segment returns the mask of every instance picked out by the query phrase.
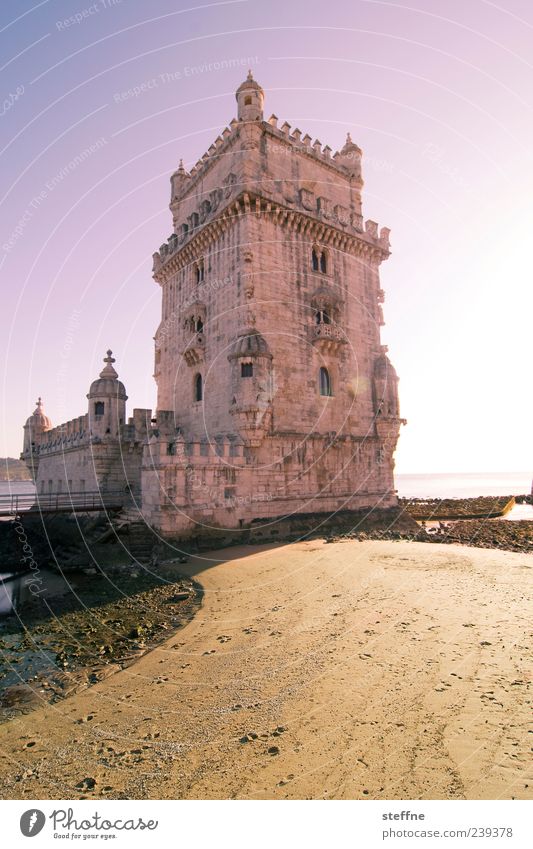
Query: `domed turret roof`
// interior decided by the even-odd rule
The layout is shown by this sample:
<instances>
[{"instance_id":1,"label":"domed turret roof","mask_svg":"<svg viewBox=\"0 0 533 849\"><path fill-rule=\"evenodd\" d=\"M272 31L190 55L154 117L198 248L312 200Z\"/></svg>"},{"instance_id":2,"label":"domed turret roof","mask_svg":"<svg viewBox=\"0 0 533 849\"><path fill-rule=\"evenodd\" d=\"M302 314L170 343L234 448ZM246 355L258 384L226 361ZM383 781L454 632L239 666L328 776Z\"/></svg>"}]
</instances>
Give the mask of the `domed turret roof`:
<instances>
[{"instance_id":1,"label":"domed turret roof","mask_svg":"<svg viewBox=\"0 0 533 849\"><path fill-rule=\"evenodd\" d=\"M118 380L118 375L112 364L116 361L112 356L112 351L108 349L106 358L103 359L106 365L100 374L99 378L93 381L87 397L90 398L97 396L107 395L125 400L127 399L126 391L123 383Z\"/></svg>"},{"instance_id":2,"label":"domed turret roof","mask_svg":"<svg viewBox=\"0 0 533 849\"><path fill-rule=\"evenodd\" d=\"M357 153L361 154L362 152L361 148L357 144L352 141L351 134L347 132L347 136L345 144L340 152L343 157L351 153Z\"/></svg>"},{"instance_id":3,"label":"domed turret roof","mask_svg":"<svg viewBox=\"0 0 533 849\"><path fill-rule=\"evenodd\" d=\"M44 431L52 429L52 423L49 417L45 414L42 399L40 396L36 403L36 408L31 416L26 420L26 426L29 426L34 433L36 430Z\"/></svg>"},{"instance_id":4,"label":"domed turret roof","mask_svg":"<svg viewBox=\"0 0 533 849\"><path fill-rule=\"evenodd\" d=\"M240 93L246 90L256 90L264 93L262 87L254 80L253 75L251 70L248 71L247 79L237 88L236 94L237 100Z\"/></svg>"},{"instance_id":5,"label":"domed turret roof","mask_svg":"<svg viewBox=\"0 0 533 849\"><path fill-rule=\"evenodd\" d=\"M243 357L253 357L255 356L272 357L267 343L261 334L253 327L249 327L239 332L239 333L230 356L231 359Z\"/></svg>"}]
</instances>

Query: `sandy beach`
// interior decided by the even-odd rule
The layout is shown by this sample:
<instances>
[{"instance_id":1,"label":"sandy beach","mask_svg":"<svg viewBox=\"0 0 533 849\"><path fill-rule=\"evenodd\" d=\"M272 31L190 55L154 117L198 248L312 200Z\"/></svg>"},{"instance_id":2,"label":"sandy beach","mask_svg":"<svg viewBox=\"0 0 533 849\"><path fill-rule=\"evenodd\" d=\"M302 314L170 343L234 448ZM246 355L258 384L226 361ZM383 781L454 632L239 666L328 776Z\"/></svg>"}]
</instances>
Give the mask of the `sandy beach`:
<instances>
[{"instance_id":1,"label":"sandy beach","mask_svg":"<svg viewBox=\"0 0 533 849\"><path fill-rule=\"evenodd\" d=\"M234 548L195 558L179 569L201 583L205 591L202 607L190 623L133 665L55 705L47 705L0 727L1 748L0 775L4 798L187 798L532 799L533 777L527 769L531 747L530 718L531 555L450 545L404 542L312 541L288 545Z\"/></svg>"}]
</instances>

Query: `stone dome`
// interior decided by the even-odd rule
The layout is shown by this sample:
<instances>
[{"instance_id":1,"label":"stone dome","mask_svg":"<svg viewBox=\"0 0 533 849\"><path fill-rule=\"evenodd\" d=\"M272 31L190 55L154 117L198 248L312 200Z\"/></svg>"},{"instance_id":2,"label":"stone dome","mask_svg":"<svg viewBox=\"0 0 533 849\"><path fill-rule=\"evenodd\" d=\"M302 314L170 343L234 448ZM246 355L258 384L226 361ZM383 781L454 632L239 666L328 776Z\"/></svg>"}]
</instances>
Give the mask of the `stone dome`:
<instances>
[{"instance_id":1,"label":"stone dome","mask_svg":"<svg viewBox=\"0 0 533 849\"><path fill-rule=\"evenodd\" d=\"M345 144L340 152L343 157L350 154L362 154L361 148L355 143L352 140L350 133L347 133L347 136Z\"/></svg>"},{"instance_id":2,"label":"stone dome","mask_svg":"<svg viewBox=\"0 0 533 849\"><path fill-rule=\"evenodd\" d=\"M240 85L236 91L236 99L238 100L240 94L245 91L250 90L255 90L260 92L264 94L262 87L254 80L253 75L251 70L248 71L247 79Z\"/></svg>"},{"instance_id":3,"label":"stone dome","mask_svg":"<svg viewBox=\"0 0 533 849\"><path fill-rule=\"evenodd\" d=\"M103 360L106 365L100 374L99 378L93 381L87 396L88 398L105 396L105 395L123 400L127 400L126 390L124 384L118 380L118 375L112 364L116 361L112 356L112 351L108 349L106 358Z\"/></svg>"},{"instance_id":4,"label":"stone dome","mask_svg":"<svg viewBox=\"0 0 533 849\"><path fill-rule=\"evenodd\" d=\"M272 358L268 345L263 336L254 327L250 327L239 332L236 342L234 344L232 352L229 358L233 359L237 358L254 357L265 357Z\"/></svg>"},{"instance_id":5,"label":"stone dome","mask_svg":"<svg viewBox=\"0 0 533 849\"><path fill-rule=\"evenodd\" d=\"M49 417L45 414L42 400L40 396L36 404L36 408L31 416L27 419L26 424L31 430L33 432L50 430L52 427L52 423Z\"/></svg>"}]
</instances>

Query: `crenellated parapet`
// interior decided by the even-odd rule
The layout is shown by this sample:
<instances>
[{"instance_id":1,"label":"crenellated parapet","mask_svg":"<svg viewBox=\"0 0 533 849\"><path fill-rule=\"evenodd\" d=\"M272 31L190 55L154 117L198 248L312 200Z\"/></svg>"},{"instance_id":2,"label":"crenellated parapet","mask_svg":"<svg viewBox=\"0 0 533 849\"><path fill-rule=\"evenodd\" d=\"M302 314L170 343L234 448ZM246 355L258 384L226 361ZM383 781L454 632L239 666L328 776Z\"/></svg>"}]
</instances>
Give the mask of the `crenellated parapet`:
<instances>
[{"instance_id":1,"label":"crenellated parapet","mask_svg":"<svg viewBox=\"0 0 533 849\"><path fill-rule=\"evenodd\" d=\"M199 253L203 252L243 215L253 214L258 217L265 217L292 230L306 235L311 241L316 240L342 251L348 251L353 254L371 256L377 263L387 259L390 253L388 228L379 229L377 222L367 221L363 230L349 223L344 210L337 206L329 208L322 197L318 198L307 189L295 193L292 186L290 196L285 194L281 203L252 191L241 192L230 201L214 220L206 223L194 236L183 240L170 238L153 256L153 277L160 284L181 268L192 265ZM310 204L316 212L311 212Z\"/></svg>"},{"instance_id":2,"label":"crenellated parapet","mask_svg":"<svg viewBox=\"0 0 533 849\"><path fill-rule=\"evenodd\" d=\"M184 256L184 262L194 261L191 257L206 246L199 238L207 229L215 240L219 234L215 225L223 220L234 221L244 199L258 196L268 203L295 210L330 227L379 246L382 258L389 254L389 230L370 220L364 222L361 209L362 171L362 151L352 140L349 134L342 149L335 152L327 145L285 122L279 127L277 116L273 115L265 122L262 111L264 92L251 76L237 89L238 119L233 119L188 172L181 161L178 169L171 175L171 195L170 208L173 218L173 232L153 255L154 278L159 282L159 274L168 261L186 248L191 248ZM298 163L297 173L290 165L293 159Z\"/></svg>"}]
</instances>

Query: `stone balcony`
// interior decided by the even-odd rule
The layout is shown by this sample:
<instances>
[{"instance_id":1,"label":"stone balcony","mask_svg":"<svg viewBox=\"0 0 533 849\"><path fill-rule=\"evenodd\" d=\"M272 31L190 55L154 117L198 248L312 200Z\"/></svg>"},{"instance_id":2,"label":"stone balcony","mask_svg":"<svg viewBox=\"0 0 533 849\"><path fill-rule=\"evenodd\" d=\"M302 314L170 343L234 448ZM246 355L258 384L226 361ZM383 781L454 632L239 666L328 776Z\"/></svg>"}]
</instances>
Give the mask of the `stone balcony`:
<instances>
[{"instance_id":1,"label":"stone balcony","mask_svg":"<svg viewBox=\"0 0 533 849\"><path fill-rule=\"evenodd\" d=\"M313 343L324 353L335 352L339 350L340 346L347 343L347 339L345 331L341 326L333 322L329 323L321 322L311 328L311 334Z\"/></svg>"}]
</instances>

